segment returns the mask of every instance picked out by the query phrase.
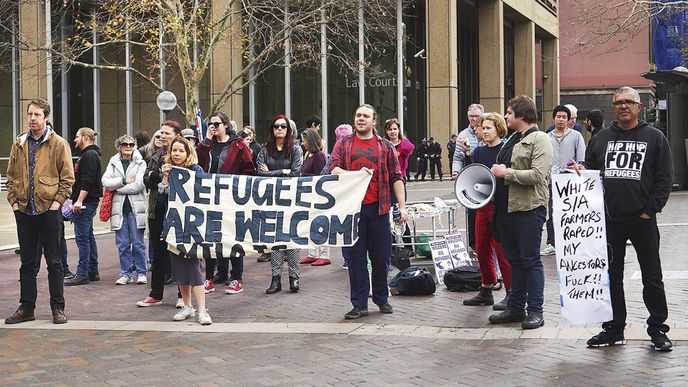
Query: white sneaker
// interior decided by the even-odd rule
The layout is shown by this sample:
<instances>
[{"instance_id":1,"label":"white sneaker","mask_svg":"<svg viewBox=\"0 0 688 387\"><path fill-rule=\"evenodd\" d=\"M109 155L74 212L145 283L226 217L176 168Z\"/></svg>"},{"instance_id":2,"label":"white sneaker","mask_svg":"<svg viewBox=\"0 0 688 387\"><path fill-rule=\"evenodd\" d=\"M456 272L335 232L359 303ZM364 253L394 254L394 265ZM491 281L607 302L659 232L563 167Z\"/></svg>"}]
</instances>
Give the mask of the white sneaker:
<instances>
[{"instance_id":1,"label":"white sneaker","mask_svg":"<svg viewBox=\"0 0 688 387\"><path fill-rule=\"evenodd\" d=\"M206 308L206 310L202 311L199 311L198 316L198 322L202 325L210 325L212 324L212 320Z\"/></svg>"},{"instance_id":2,"label":"white sneaker","mask_svg":"<svg viewBox=\"0 0 688 387\"><path fill-rule=\"evenodd\" d=\"M173 320L176 321L182 321L188 318L193 317L195 316L196 312L194 308L184 305L182 309L177 313L174 315Z\"/></svg>"},{"instance_id":3,"label":"white sneaker","mask_svg":"<svg viewBox=\"0 0 688 387\"><path fill-rule=\"evenodd\" d=\"M136 283L139 284L147 284L147 280L146 275L138 275Z\"/></svg>"},{"instance_id":4,"label":"white sneaker","mask_svg":"<svg viewBox=\"0 0 688 387\"><path fill-rule=\"evenodd\" d=\"M555 247L551 245L548 244L545 248L543 248L540 252L541 255L554 255L556 252Z\"/></svg>"},{"instance_id":5,"label":"white sneaker","mask_svg":"<svg viewBox=\"0 0 688 387\"><path fill-rule=\"evenodd\" d=\"M182 298L178 298L178 299L176 303L176 308L179 309L183 308L184 304L184 303Z\"/></svg>"},{"instance_id":6,"label":"white sneaker","mask_svg":"<svg viewBox=\"0 0 688 387\"><path fill-rule=\"evenodd\" d=\"M133 279L129 277L125 276L121 276L115 283L117 285L125 285L133 282Z\"/></svg>"}]
</instances>

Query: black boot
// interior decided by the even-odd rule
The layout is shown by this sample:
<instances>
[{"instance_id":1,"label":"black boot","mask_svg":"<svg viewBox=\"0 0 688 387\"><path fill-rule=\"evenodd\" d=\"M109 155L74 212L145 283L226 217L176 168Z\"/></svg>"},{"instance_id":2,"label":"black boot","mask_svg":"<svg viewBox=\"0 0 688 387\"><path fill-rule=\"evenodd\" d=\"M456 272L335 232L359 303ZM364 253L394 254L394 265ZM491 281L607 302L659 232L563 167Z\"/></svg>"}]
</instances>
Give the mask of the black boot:
<instances>
[{"instance_id":1,"label":"black boot","mask_svg":"<svg viewBox=\"0 0 688 387\"><path fill-rule=\"evenodd\" d=\"M492 292L490 288L481 287L479 293L475 297L463 301L464 305L472 306L489 305L494 305L494 299L492 295Z\"/></svg>"},{"instance_id":2,"label":"black boot","mask_svg":"<svg viewBox=\"0 0 688 387\"><path fill-rule=\"evenodd\" d=\"M281 276L277 275L279 276L272 276L272 280L269 288L266 290L266 294L273 294L281 291L282 290L281 285Z\"/></svg>"},{"instance_id":3,"label":"black boot","mask_svg":"<svg viewBox=\"0 0 688 387\"><path fill-rule=\"evenodd\" d=\"M299 283L299 279L294 277L289 276L289 290L294 293L298 292L300 290Z\"/></svg>"},{"instance_id":4,"label":"black boot","mask_svg":"<svg viewBox=\"0 0 688 387\"><path fill-rule=\"evenodd\" d=\"M506 295L503 300L498 303L494 304L492 308L494 309L492 310L506 310L510 294L510 290L508 288L506 291Z\"/></svg>"}]
</instances>

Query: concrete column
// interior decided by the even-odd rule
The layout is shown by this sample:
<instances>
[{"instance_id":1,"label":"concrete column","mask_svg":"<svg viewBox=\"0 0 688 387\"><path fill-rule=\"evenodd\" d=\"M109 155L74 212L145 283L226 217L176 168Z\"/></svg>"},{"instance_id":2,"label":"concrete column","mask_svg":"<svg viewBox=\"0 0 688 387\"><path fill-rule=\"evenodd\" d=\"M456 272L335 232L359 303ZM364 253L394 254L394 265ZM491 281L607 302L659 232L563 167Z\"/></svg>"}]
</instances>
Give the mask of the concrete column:
<instances>
[{"instance_id":1,"label":"concrete column","mask_svg":"<svg viewBox=\"0 0 688 387\"><path fill-rule=\"evenodd\" d=\"M560 90L559 71L559 44L557 38L542 39L542 70L543 74L542 101L543 106L538 109L542 112L539 116L540 126L547 126L543 123L549 121L553 108L559 104L560 99L559 88Z\"/></svg>"},{"instance_id":2,"label":"concrete column","mask_svg":"<svg viewBox=\"0 0 688 387\"><path fill-rule=\"evenodd\" d=\"M457 53L458 49L457 32L457 7L456 0L426 0L427 56L427 73L426 77L427 97L427 135L433 137L444 147L451 134L451 128L459 128L458 95L458 70ZM442 156L443 172L448 173L449 168L445 152ZM423 138L423 128L418 128L418 136Z\"/></svg>"},{"instance_id":3,"label":"concrete column","mask_svg":"<svg viewBox=\"0 0 688 387\"><path fill-rule=\"evenodd\" d=\"M34 98L41 98L48 99L48 81L46 73L46 55L44 51L20 50L19 57L19 92L20 104L19 108L20 112L25 112L27 103ZM45 4L42 2L21 2L19 6L19 33L28 44L28 45L41 47L45 45ZM56 107L51 105L53 112Z\"/></svg>"},{"instance_id":4,"label":"concrete column","mask_svg":"<svg viewBox=\"0 0 688 387\"><path fill-rule=\"evenodd\" d=\"M501 0L480 0L479 5L479 69L480 103L485 106L486 111L503 111L505 107L504 94L504 79L505 75L504 64L504 29L503 4ZM521 75L517 72L516 79Z\"/></svg>"},{"instance_id":5,"label":"concrete column","mask_svg":"<svg viewBox=\"0 0 688 387\"><path fill-rule=\"evenodd\" d=\"M515 54L515 95L526 95L534 99L536 98L535 67L535 24L531 21L515 23L514 30Z\"/></svg>"},{"instance_id":6,"label":"concrete column","mask_svg":"<svg viewBox=\"0 0 688 387\"><path fill-rule=\"evenodd\" d=\"M210 102L214 103L220 94L231 81L241 72L243 67L240 34L240 23L236 20L229 20L229 25L230 31L216 44L210 64ZM244 126L243 119L243 95L240 86L243 80L239 79L234 82L234 89L239 88L238 92L234 93L220 109L226 112L232 120L236 121L239 131ZM230 0L213 0L212 4L213 14L213 18L216 20L220 18L227 4ZM240 14L241 2L234 1L233 4L232 16ZM203 112L204 115L211 112Z\"/></svg>"}]
</instances>

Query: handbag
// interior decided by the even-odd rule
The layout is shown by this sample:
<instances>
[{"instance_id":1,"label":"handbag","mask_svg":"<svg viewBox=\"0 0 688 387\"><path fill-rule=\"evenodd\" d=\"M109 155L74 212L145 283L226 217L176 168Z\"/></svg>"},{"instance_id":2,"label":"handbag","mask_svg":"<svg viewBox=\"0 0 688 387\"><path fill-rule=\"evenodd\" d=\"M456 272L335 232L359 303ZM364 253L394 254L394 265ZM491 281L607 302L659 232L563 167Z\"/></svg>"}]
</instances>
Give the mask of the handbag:
<instances>
[{"instance_id":1,"label":"handbag","mask_svg":"<svg viewBox=\"0 0 688 387\"><path fill-rule=\"evenodd\" d=\"M101 204L99 215L100 220L104 222L108 221L111 217L112 213L112 207L113 203L114 191L110 191L104 190L102 203Z\"/></svg>"}]
</instances>

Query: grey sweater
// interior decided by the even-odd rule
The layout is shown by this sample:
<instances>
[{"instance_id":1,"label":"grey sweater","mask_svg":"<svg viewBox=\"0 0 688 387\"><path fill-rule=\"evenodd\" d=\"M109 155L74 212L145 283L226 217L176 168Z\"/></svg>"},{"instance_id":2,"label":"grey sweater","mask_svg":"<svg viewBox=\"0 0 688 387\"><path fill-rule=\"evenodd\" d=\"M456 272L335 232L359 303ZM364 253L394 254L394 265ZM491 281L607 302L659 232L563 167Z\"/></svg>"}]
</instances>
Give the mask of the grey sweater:
<instances>
[{"instance_id":1,"label":"grey sweater","mask_svg":"<svg viewBox=\"0 0 688 387\"><path fill-rule=\"evenodd\" d=\"M558 173L560 169L565 168L567 163L572 160L575 161L581 161L585 160L586 146L583 137L578 131L566 128L563 135L560 137L557 136L556 129L548 133L554 151L552 165L552 173Z\"/></svg>"}]
</instances>

